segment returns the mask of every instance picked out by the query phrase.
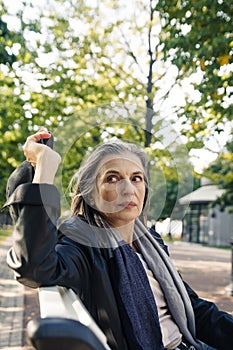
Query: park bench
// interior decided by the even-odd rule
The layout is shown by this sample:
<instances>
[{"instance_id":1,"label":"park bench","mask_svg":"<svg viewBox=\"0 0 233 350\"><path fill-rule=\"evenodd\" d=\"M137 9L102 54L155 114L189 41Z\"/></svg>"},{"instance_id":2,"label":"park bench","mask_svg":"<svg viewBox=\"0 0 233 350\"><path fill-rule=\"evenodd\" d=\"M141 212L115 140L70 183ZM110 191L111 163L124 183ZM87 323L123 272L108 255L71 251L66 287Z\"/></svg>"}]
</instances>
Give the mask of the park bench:
<instances>
[{"instance_id":1,"label":"park bench","mask_svg":"<svg viewBox=\"0 0 233 350\"><path fill-rule=\"evenodd\" d=\"M105 335L98 326L85 307L80 299L74 291L64 287L56 286L39 288L39 293L40 317L35 318L30 321L27 326L27 334L33 346L38 350L111 350L107 344L107 340Z\"/></svg>"}]
</instances>

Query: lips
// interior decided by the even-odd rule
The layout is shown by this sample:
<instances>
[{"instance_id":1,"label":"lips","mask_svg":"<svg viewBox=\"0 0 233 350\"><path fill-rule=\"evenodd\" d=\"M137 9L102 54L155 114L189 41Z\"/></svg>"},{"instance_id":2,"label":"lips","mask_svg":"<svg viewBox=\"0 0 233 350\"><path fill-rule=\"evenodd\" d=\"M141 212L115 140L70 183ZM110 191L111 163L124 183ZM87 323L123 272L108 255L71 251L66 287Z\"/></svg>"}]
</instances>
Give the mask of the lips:
<instances>
[{"instance_id":1,"label":"lips","mask_svg":"<svg viewBox=\"0 0 233 350\"><path fill-rule=\"evenodd\" d=\"M136 207L136 203L132 201L128 202L125 202L120 204L121 207L128 209L135 207Z\"/></svg>"}]
</instances>

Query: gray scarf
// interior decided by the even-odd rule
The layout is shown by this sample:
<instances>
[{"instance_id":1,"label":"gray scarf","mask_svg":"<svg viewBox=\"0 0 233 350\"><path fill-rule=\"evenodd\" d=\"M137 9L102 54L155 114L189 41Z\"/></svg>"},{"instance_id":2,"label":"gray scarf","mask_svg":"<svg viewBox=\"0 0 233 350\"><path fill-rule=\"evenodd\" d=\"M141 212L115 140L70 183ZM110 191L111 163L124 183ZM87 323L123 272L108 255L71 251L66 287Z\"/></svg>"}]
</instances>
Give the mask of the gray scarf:
<instances>
[{"instance_id":1,"label":"gray scarf","mask_svg":"<svg viewBox=\"0 0 233 350\"><path fill-rule=\"evenodd\" d=\"M195 323L194 314L190 299L180 276L173 264L170 258L152 235L138 219L135 225L135 240L134 242L143 256L148 266L159 283L164 295L170 311L183 336L193 345L199 350L204 350L207 346L195 338Z\"/></svg>"}]
</instances>

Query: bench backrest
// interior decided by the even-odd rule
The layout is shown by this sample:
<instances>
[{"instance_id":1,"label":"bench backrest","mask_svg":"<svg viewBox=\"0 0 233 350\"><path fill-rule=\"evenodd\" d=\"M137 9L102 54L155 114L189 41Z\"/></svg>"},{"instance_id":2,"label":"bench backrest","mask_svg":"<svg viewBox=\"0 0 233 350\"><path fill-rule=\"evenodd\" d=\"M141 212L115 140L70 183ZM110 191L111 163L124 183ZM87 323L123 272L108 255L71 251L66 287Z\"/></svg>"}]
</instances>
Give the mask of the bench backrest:
<instances>
[{"instance_id":1,"label":"bench backrest","mask_svg":"<svg viewBox=\"0 0 233 350\"><path fill-rule=\"evenodd\" d=\"M62 342L70 341L70 349L81 349L80 345L76 346L76 344L83 344L85 349L107 350L111 350L107 343L107 339L105 335L96 323L78 296L73 290L59 286L53 286L51 287L43 287L39 288L40 317L28 324L28 335L36 349L42 350L63 349ZM85 342L84 332L86 334L87 344L86 346Z\"/></svg>"}]
</instances>

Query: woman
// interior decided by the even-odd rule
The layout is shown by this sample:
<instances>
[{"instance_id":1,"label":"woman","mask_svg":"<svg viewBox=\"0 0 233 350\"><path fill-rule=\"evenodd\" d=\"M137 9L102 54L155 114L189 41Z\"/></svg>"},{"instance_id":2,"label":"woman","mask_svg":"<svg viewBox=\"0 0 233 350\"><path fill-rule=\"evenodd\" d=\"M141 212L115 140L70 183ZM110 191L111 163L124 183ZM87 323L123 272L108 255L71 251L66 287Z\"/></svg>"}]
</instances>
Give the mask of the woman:
<instances>
[{"instance_id":1,"label":"woman","mask_svg":"<svg viewBox=\"0 0 233 350\"><path fill-rule=\"evenodd\" d=\"M90 155L79 169L72 203L72 216L60 224L58 230L56 224L59 218L59 194L53 183L61 158L55 151L39 143L40 139L51 137L45 128L28 138L24 146L24 152L27 159L36 169L32 181L18 185L8 200L15 223L15 238L7 259L9 266L16 271L18 280L25 285L32 287L55 285L60 285L72 288L81 298L85 305L107 337L111 350L197 349L233 350L233 318L226 313L219 311L215 305L199 298L193 290L182 280L172 264L168 255L166 247L157 233L148 231L143 220L148 201L147 160L145 154L134 145L120 142L114 142L101 145Z\"/></svg>"}]
</instances>

